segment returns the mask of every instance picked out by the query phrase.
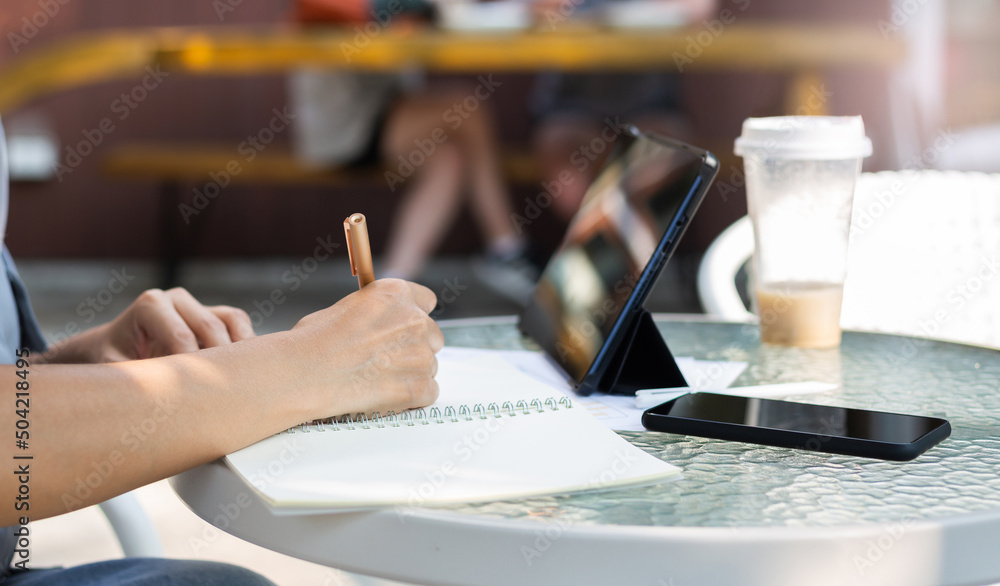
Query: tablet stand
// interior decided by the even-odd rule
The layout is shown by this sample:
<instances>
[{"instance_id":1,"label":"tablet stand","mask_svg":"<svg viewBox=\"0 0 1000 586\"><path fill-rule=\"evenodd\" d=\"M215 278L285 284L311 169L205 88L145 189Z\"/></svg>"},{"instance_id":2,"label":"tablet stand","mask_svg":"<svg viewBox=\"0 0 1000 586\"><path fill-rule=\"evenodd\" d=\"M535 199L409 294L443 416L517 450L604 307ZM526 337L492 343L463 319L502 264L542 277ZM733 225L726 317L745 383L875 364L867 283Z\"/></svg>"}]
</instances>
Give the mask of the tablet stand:
<instances>
[{"instance_id":1,"label":"tablet stand","mask_svg":"<svg viewBox=\"0 0 1000 586\"><path fill-rule=\"evenodd\" d=\"M599 383L596 390L609 394L634 395L635 391L643 389L687 387L688 385L654 322L651 314L643 308L625 332L622 343L610 359L608 368Z\"/></svg>"}]
</instances>

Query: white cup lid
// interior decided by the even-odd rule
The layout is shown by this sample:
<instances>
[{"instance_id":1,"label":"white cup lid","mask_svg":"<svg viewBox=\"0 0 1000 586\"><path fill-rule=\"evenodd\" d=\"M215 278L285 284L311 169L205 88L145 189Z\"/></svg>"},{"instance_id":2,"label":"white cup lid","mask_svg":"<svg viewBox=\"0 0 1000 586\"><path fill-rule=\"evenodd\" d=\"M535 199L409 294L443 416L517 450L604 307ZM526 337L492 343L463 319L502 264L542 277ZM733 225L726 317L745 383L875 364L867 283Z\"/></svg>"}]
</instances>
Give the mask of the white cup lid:
<instances>
[{"instance_id":1,"label":"white cup lid","mask_svg":"<svg viewBox=\"0 0 1000 586\"><path fill-rule=\"evenodd\" d=\"M749 118L744 121L742 128L742 136L735 140L735 154L740 156L762 154L766 157L815 160L833 160L868 157L872 152L871 140L866 137L861 116L787 116L783 117Z\"/></svg>"}]
</instances>

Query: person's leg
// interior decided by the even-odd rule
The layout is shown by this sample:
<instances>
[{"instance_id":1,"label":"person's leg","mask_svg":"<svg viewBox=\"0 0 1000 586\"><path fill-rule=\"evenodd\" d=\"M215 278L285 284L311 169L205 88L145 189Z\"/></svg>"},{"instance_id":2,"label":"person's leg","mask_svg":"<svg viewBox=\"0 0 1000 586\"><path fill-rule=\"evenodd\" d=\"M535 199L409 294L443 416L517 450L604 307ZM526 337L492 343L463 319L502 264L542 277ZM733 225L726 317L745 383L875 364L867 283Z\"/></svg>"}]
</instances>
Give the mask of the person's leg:
<instances>
[{"instance_id":1,"label":"person's leg","mask_svg":"<svg viewBox=\"0 0 1000 586\"><path fill-rule=\"evenodd\" d=\"M492 111L485 102L480 102L476 110L470 113L453 132L455 138L463 147L463 152L467 153L471 202L472 211L489 250L494 254L507 255L523 252L526 243L524 238L516 232L513 222L513 211L508 192L501 172L497 140Z\"/></svg>"},{"instance_id":2,"label":"person's leg","mask_svg":"<svg viewBox=\"0 0 1000 586\"><path fill-rule=\"evenodd\" d=\"M4 586L104 586L108 584L123 586L154 586L164 584L179 586L274 586L271 581L245 568L216 562L151 558L125 558L67 568L30 570L26 572L18 572L3 581Z\"/></svg>"},{"instance_id":3,"label":"person's leg","mask_svg":"<svg viewBox=\"0 0 1000 586\"><path fill-rule=\"evenodd\" d=\"M395 178L401 178L406 165L418 161L411 177L402 183L410 189L396 214L395 227L390 241L386 274L410 278L418 272L446 232L460 206L463 184L468 183L474 217L490 252L502 255L515 255L523 252L524 243L513 227L510 203L500 172L492 123L486 105L480 101L476 110L471 112L461 107L461 116L456 109L473 92L473 88L452 87L439 89L403 99L391 112L383 138L383 151Z\"/></svg>"},{"instance_id":4,"label":"person's leg","mask_svg":"<svg viewBox=\"0 0 1000 586\"><path fill-rule=\"evenodd\" d=\"M461 154L456 146L448 142L438 143L433 139L442 110L439 103L423 100L404 100L398 104L388 119L382 149L390 163L389 171L402 175L393 163L403 164L398 157L411 164L410 159L422 162L404 183L407 191L394 216L385 266L381 272L383 276L411 279L417 276L454 219L460 205L461 185L464 173ZM434 144L434 151L426 155L418 145L418 141L426 145L425 138ZM416 155L419 151L424 158Z\"/></svg>"},{"instance_id":5,"label":"person's leg","mask_svg":"<svg viewBox=\"0 0 1000 586\"><path fill-rule=\"evenodd\" d=\"M593 140L600 137L600 125L589 117L569 115L559 115L543 120L535 133L534 142L535 153L541 164L544 180L547 185L559 185L558 197L553 197L552 208L561 219L568 221L576 212L596 172L603 163L603 157L590 158L591 153L587 149ZM606 153L609 149L601 149Z\"/></svg>"},{"instance_id":6,"label":"person's leg","mask_svg":"<svg viewBox=\"0 0 1000 586\"><path fill-rule=\"evenodd\" d=\"M463 186L468 183L473 213L488 249L487 255L473 266L478 277L494 289L520 303L524 302L537 277L538 269L530 258L526 239L517 233L513 224L513 214L500 172L493 129L486 105L480 102L472 113L462 105L474 89L437 91L403 100L390 114L383 140L384 151L392 172L394 167L421 161L411 180L410 190L397 211L388 254L388 266L384 275L411 278L416 274L444 235L460 206Z\"/></svg>"}]
</instances>

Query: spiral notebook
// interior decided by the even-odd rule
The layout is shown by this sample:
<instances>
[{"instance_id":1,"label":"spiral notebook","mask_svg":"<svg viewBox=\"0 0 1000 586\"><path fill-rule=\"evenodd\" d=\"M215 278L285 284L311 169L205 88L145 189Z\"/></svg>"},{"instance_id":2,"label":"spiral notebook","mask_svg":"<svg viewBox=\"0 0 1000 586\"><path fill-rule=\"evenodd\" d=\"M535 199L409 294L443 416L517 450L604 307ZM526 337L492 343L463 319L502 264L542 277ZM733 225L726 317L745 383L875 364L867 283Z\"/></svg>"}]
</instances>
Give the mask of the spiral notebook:
<instances>
[{"instance_id":1,"label":"spiral notebook","mask_svg":"<svg viewBox=\"0 0 1000 586\"><path fill-rule=\"evenodd\" d=\"M276 511L287 513L400 506L418 507L521 498L657 482L678 477L681 470L633 446L558 391L521 372L502 359L451 353L447 347L439 356L438 382L441 390L438 400L430 407L397 414L374 415L315 422L288 430L227 456L224 460Z\"/></svg>"}]
</instances>

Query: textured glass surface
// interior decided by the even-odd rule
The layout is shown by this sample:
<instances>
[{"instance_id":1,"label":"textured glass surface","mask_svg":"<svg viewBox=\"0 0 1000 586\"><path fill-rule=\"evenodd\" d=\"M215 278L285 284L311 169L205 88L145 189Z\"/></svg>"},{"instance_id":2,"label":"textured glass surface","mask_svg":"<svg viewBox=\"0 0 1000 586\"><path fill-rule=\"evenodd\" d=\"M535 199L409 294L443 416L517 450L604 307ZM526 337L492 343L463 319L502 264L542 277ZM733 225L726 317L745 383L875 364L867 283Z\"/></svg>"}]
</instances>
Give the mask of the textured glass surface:
<instances>
[{"instance_id":1,"label":"textured glass surface","mask_svg":"<svg viewBox=\"0 0 1000 586\"><path fill-rule=\"evenodd\" d=\"M1000 508L1000 351L886 335L845 332L840 349L808 350L760 345L757 326L656 320L674 355L717 360L745 360L751 364L733 386L808 380L837 381L843 387L834 393L802 397L807 402L946 417L952 424L952 436L912 462L900 463L649 432L628 432L621 435L640 448L684 469L684 479L666 484L566 496L449 507L451 511L501 518L541 518L568 524L613 524L655 526L757 527L764 526L835 526L875 522L900 523ZM512 323L491 325L442 325L448 345L511 349L535 348L530 341L522 340Z\"/></svg>"}]
</instances>

